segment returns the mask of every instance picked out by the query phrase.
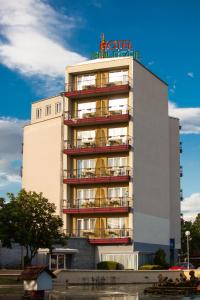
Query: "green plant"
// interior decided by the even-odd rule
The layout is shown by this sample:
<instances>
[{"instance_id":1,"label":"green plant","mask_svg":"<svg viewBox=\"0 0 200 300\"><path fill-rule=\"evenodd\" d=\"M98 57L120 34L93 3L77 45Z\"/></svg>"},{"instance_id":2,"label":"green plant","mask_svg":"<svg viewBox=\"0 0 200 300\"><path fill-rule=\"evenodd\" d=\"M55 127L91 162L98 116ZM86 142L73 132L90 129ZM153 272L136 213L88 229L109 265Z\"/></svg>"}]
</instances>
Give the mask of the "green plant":
<instances>
[{"instance_id":1,"label":"green plant","mask_svg":"<svg viewBox=\"0 0 200 300\"><path fill-rule=\"evenodd\" d=\"M156 265L160 265L164 267L167 265L166 260L166 254L164 250L163 249L159 249L155 252L154 263Z\"/></svg>"},{"instance_id":2,"label":"green plant","mask_svg":"<svg viewBox=\"0 0 200 300\"><path fill-rule=\"evenodd\" d=\"M139 270L162 270L163 269L161 265L154 265L146 264L141 266L140 265Z\"/></svg>"},{"instance_id":3,"label":"green plant","mask_svg":"<svg viewBox=\"0 0 200 300\"><path fill-rule=\"evenodd\" d=\"M122 269L121 265L119 263L112 261L101 261L103 262L99 262L97 265L97 269L102 270L117 270Z\"/></svg>"}]
</instances>

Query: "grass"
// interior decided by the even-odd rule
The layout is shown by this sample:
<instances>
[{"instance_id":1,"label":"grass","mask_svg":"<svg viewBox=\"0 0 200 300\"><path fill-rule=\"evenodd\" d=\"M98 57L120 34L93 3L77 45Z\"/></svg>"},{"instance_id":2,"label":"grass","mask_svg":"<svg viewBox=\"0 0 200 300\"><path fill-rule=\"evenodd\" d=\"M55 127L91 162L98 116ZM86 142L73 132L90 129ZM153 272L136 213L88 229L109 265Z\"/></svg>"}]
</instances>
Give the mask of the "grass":
<instances>
[{"instance_id":1,"label":"grass","mask_svg":"<svg viewBox=\"0 0 200 300\"><path fill-rule=\"evenodd\" d=\"M17 277L9 277L5 276L7 277L0 276L0 285L5 285L10 284L8 285L12 284L10 285L15 284L20 284L23 282L19 280L18 281Z\"/></svg>"}]
</instances>

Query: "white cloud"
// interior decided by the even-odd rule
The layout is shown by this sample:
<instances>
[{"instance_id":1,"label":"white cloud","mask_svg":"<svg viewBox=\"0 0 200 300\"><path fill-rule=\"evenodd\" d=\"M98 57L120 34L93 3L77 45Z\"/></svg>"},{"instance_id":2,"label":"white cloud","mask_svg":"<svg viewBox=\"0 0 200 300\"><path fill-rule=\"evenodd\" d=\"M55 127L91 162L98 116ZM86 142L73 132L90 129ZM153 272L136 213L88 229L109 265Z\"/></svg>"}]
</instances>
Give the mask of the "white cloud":
<instances>
[{"instance_id":1,"label":"white cloud","mask_svg":"<svg viewBox=\"0 0 200 300\"><path fill-rule=\"evenodd\" d=\"M0 59L2 64L13 70L17 70L22 74L28 76L36 75L47 76L51 78L64 77L64 70L66 65L82 62L85 58L79 54L71 50L69 46L65 47L63 43L64 37L68 39L72 31L72 29L76 27L77 20L75 18L64 15L58 12L43 0L20 0L14 1L4 0L0 0L0 33L2 38L0 40Z\"/></svg>"},{"instance_id":2,"label":"white cloud","mask_svg":"<svg viewBox=\"0 0 200 300\"><path fill-rule=\"evenodd\" d=\"M183 200L181 204L181 208L183 215L184 220L189 220L194 221L195 219L195 218L200 211L200 193L193 193L188 197Z\"/></svg>"},{"instance_id":3,"label":"white cloud","mask_svg":"<svg viewBox=\"0 0 200 300\"><path fill-rule=\"evenodd\" d=\"M147 63L147 67L149 67L155 63L154 61L150 61Z\"/></svg>"},{"instance_id":4,"label":"white cloud","mask_svg":"<svg viewBox=\"0 0 200 300\"><path fill-rule=\"evenodd\" d=\"M177 105L169 101L169 115L175 117L179 118L182 128L181 133L186 134L200 134L200 107L194 108L180 108L176 106Z\"/></svg>"},{"instance_id":5,"label":"white cloud","mask_svg":"<svg viewBox=\"0 0 200 300\"><path fill-rule=\"evenodd\" d=\"M188 72L187 75L189 77L194 78L194 73L192 72Z\"/></svg>"},{"instance_id":6,"label":"white cloud","mask_svg":"<svg viewBox=\"0 0 200 300\"><path fill-rule=\"evenodd\" d=\"M21 156L22 138L22 129L27 121L17 119L7 118L0 118L0 142L1 140L0 147L0 187L6 186L10 183L18 183L21 181L20 174L20 165Z\"/></svg>"}]
</instances>

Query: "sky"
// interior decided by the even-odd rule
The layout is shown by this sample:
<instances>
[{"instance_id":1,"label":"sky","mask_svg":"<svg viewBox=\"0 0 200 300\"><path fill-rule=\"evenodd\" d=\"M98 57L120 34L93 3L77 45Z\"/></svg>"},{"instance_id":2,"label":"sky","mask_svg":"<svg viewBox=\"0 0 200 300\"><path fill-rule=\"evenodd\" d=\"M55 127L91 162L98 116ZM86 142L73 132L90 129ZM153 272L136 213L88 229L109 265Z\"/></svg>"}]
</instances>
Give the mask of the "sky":
<instances>
[{"instance_id":1,"label":"sky","mask_svg":"<svg viewBox=\"0 0 200 300\"><path fill-rule=\"evenodd\" d=\"M179 118L182 126L180 139L183 145L183 154L181 154L181 162L184 176L181 180L184 199L181 204L183 215L186 220L193 219L200 210L200 61L199 57L200 49L200 17L200 0L128 0L124 1L108 0L22 0L13 1L0 0L0 125L0 197L5 197L7 192L17 193L21 187L20 169L21 165L21 147L23 126L30 121L31 102L43 98L60 93L64 87L64 71L66 66L90 59L91 53L98 50L100 35L103 31L107 40L113 40L128 39L132 41L134 49L140 52L142 63L169 84L169 114Z\"/></svg>"}]
</instances>

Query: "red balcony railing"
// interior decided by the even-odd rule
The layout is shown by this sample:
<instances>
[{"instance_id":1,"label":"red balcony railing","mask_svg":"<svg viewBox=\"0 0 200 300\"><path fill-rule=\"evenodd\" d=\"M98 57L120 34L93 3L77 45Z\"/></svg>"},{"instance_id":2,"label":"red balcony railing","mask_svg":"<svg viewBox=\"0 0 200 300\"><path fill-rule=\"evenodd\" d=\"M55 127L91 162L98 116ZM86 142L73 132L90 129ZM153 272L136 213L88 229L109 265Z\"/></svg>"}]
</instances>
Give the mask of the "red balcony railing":
<instances>
[{"instance_id":1,"label":"red balcony railing","mask_svg":"<svg viewBox=\"0 0 200 300\"><path fill-rule=\"evenodd\" d=\"M92 79L86 80L79 80L74 79L74 82L71 83L67 83L65 89L65 93L66 97L70 97L71 99L75 98L86 97L91 97L95 95L116 94L127 92L129 91L129 80L130 82L128 75L120 75L115 78L115 79L111 81L109 77L102 79L104 80L99 80L93 77Z\"/></svg>"},{"instance_id":2,"label":"red balcony railing","mask_svg":"<svg viewBox=\"0 0 200 300\"><path fill-rule=\"evenodd\" d=\"M129 150L132 145L132 139L130 136L124 135L118 135L116 136L108 136L107 138L103 137L97 138L93 137L89 138L76 139L75 141L71 141L71 140L64 141L64 153L70 155L75 155L92 154L96 154L108 152L110 153L117 152L124 152L129 151Z\"/></svg>"},{"instance_id":3,"label":"red balcony railing","mask_svg":"<svg viewBox=\"0 0 200 300\"><path fill-rule=\"evenodd\" d=\"M87 125L102 124L106 124L120 122L128 122L129 120L130 115L131 107L130 107L126 105L117 105L119 106L114 106L104 107L100 109L92 108L88 108L80 110L73 112L67 111L69 112L65 112L64 120L64 124L66 125L75 127L76 126Z\"/></svg>"},{"instance_id":4,"label":"red balcony railing","mask_svg":"<svg viewBox=\"0 0 200 300\"><path fill-rule=\"evenodd\" d=\"M88 229L74 230L69 234L67 234L71 237L77 237L88 238L89 243L94 244L129 244L131 241L133 232L132 229L128 228L94 228L92 229Z\"/></svg>"},{"instance_id":5,"label":"red balcony railing","mask_svg":"<svg viewBox=\"0 0 200 300\"><path fill-rule=\"evenodd\" d=\"M63 182L67 184L92 184L116 182L128 182L130 178L131 174L131 170L130 167L124 166L118 166L120 167L116 167L94 168L88 168L76 169L72 171L64 170L64 177Z\"/></svg>"},{"instance_id":6,"label":"red balcony railing","mask_svg":"<svg viewBox=\"0 0 200 300\"><path fill-rule=\"evenodd\" d=\"M81 199L77 199L75 203L71 203L66 201L64 201L63 212L69 214L81 214L100 213L98 214L105 213L128 213L130 208L132 204L132 199L129 197L108 197L106 198L99 198Z\"/></svg>"}]
</instances>

